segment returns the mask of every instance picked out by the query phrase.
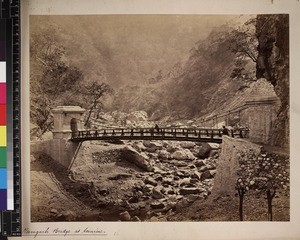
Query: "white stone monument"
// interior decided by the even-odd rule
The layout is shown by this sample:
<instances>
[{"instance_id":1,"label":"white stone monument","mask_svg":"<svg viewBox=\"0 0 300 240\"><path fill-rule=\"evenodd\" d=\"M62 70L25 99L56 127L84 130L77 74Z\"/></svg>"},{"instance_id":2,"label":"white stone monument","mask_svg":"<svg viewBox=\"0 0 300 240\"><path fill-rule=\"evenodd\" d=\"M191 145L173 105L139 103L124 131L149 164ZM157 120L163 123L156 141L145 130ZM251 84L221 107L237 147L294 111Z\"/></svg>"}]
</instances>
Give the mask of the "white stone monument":
<instances>
[{"instance_id":1,"label":"white stone monument","mask_svg":"<svg viewBox=\"0 0 300 240\"><path fill-rule=\"evenodd\" d=\"M66 139L71 137L72 130L71 129L71 121L73 118L73 123L75 119L77 124L77 129L80 130L83 128L83 115L85 111L85 109L84 109L79 106L58 106L58 107L52 110L54 121L53 139L61 139L65 138Z\"/></svg>"}]
</instances>

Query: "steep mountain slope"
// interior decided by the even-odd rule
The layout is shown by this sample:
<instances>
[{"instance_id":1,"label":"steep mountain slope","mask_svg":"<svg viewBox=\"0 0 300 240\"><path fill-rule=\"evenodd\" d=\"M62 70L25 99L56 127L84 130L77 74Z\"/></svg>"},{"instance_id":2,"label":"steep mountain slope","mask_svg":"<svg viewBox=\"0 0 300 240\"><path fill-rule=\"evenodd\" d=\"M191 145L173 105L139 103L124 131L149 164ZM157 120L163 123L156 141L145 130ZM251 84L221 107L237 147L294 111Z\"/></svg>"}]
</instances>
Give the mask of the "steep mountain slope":
<instances>
[{"instance_id":1,"label":"steep mountain slope","mask_svg":"<svg viewBox=\"0 0 300 240\"><path fill-rule=\"evenodd\" d=\"M153 84L143 85L127 86L123 88L116 94L114 103L111 105L115 109L126 111L143 110L147 111L149 116L154 120L167 117L171 117L171 119L185 119L199 117L227 104L246 83L240 79L232 79L230 76L235 66L236 55L229 50L229 43L230 39L229 35L230 27L223 26L215 30L204 40L198 42L196 46L190 51L189 56L185 61L175 64L173 68L158 81ZM246 62L252 69L256 69L254 63Z\"/></svg>"}]
</instances>

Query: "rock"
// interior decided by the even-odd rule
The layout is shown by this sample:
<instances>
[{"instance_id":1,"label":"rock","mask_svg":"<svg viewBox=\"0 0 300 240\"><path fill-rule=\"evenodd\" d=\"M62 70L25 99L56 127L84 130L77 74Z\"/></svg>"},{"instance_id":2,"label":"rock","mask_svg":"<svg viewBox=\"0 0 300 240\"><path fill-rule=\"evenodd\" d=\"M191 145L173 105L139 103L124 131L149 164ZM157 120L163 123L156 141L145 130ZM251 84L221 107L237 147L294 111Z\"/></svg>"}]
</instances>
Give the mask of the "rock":
<instances>
[{"instance_id":1,"label":"rock","mask_svg":"<svg viewBox=\"0 0 300 240\"><path fill-rule=\"evenodd\" d=\"M183 195L196 194L200 193L200 190L199 189L194 187L195 188L191 188L183 187L185 188L181 188L179 191L180 194Z\"/></svg>"},{"instance_id":2,"label":"rock","mask_svg":"<svg viewBox=\"0 0 300 240\"><path fill-rule=\"evenodd\" d=\"M216 143L206 143L210 146L211 150L216 150L220 149L220 144Z\"/></svg>"},{"instance_id":3,"label":"rock","mask_svg":"<svg viewBox=\"0 0 300 240\"><path fill-rule=\"evenodd\" d=\"M108 113L101 112L99 116L99 119L109 122L115 121L114 120L114 118Z\"/></svg>"},{"instance_id":4,"label":"rock","mask_svg":"<svg viewBox=\"0 0 300 240\"><path fill-rule=\"evenodd\" d=\"M185 141L187 142L181 142L180 145L183 149L184 148L191 149L195 147L195 143L193 142Z\"/></svg>"},{"instance_id":5,"label":"rock","mask_svg":"<svg viewBox=\"0 0 300 240\"><path fill-rule=\"evenodd\" d=\"M130 221L131 217L129 213L126 211L119 214L119 216L121 221Z\"/></svg>"},{"instance_id":6,"label":"rock","mask_svg":"<svg viewBox=\"0 0 300 240\"><path fill-rule=\"evenodd\" d=\"M176 209L182 209L190 206L190 201L189 203L188 199L184 198L183 199L181 195L181 198L179 202L177 202L176 207Z\"/></svg>"},{"instance_id":7,"label":"rock","mask_svg":"<svg viewBox=\"0 0 300 240\"><path fill-rule=\"evenodd\" d=\"M210 157L214 157L215 158L219 157L219 150L211 150L209 156Z\"/></svg>"},{"instance_id":8,"label":"rock","mask_svg":"<svg viewBox=\"0 0 300 240\"><path fill-rule=\"evenodd\" d=\"M173 195L176 194L174 190L175 189L168 189L167 192L167 194Z\"/></svg>"},{"instance_id":9,"label":"rock","mask_svg":"<svg viewBox=\"0 0 300 240\"><path fill-rule=\"evenodd\" d=\"M139 153L133 148L129 146L127 146L122 149L121 150L121 158L136 165L137 166L146 171L153 171L153 168L149 163L146 155L143 155Z\"/></svg>"},{"instance_id":10,"label":"rock","mask_svg":"<svg viewBox=\"0 0 300 240\"><path fill-rule=\"evenodd\" d=\"M184 149L185 152L187 156L187 159L192 160L196 159L196 158L192 152L188 149Z\"/></svg>"},{"instance_id":11,"label":"rock","mask_svg":"<svg viewBox=\"0 0 300 240\"><path fill-rule=\"evenodd\" d=\"M177 150L179 149L175 146L173 145L169 145L166 147L166 151L170 152L168 153L173 153Z\"/></svg>"},{"instance_id":12,"label":"rock","mask_svg":"<svg viewBox=\"0 0 300 240\"><path fill-rule=\"evenodd\" d=\"M161 175L157 174L152 176L153 177L155 181L162 181L163 179L163 177Z\"/></svg>"},{"instance_id":13,"label":"rock","mask_svg":"<svg viewBox=\"0 0 300 240\"><path fill-rule=\"evenodd\" d=\"M62 212L63 218L67 221L75 221L76 219L76 215L73 211L69 210Z\"/></svg>"},{"instance_id":14,"label":"rock","mask_svg":"<svg viewBox=\"0 0 300 240\"><path fill-rule=\"evenodd\" d=\"M187 163L182 161L176 161L178 160L172 162L174 166L175 165L177 167L186 167L188 164Z\"/></svg>"},{"instance_id":15,"label":"rock","mask_svg":"<svg viewBox=\"0 0 300 240\"><path fill-rule=\"evenodd\" d=\"M127 201L130 203L138 203L139 202L139 198L137 196L133 196Z\"/></svg>"},{"instance_id":16,"label":"rock","mask_svg":"<svg viewBox=\"0 0 300 240\"><path fill-rule=\"evenodd\" d=\"M194 164L190 164L187 166L191 169L196 169L197 168Z\"/></svg>"},{"instance_id":17,"label":"rock","mask_svg":"<svg viewBox=\"0 0 300 240\"><path fill-rule=\"evenodd\" d=\"M145 151L150 153L154 153L158 150L154 147L150 148L146 148L146 150Z\"/></svg>"},{"instance_id":18,"label":"rock","mask_svg":"<svg viewBox=\"0 0 300 240\"><path fill-rule=\"evenodd\" d=\"M195 166L198 167L206 166L205 165L205 163L201 160L199 160L195 162Z\"/></svg>"},{"instance_id":19,"label":"rock","mask_svg":"<svg viewBox=\"0 0 300 240\"><path fill-rule=\"evenodd\" d=\"M171 185L172 185L173 181L173 179L171 178L164 178L162 182L162 184Z\"/></svg>"},{"instance_id":20,"label":"rock","mask_svg":"<svg viewBox=\"0 0 300 240\"><path fill-rule=\"evenodd\" d=\"M146 148L143 144L142 142L136 142L132 144L132 147L139 152L147 150L146 149Z\"/></svg>"},{"instance_id":21,"label":"rock","mask_svg":"<svg viewBox=\"0 0 300 240\"><path fill-rule=\"evenodd\" d=\"M204 165L206 166L202 166L199 170L199 172L204 172L208 170L209 170L208 166Z\"/></svg>"},{"instance_id":22,"label":"rock","mask_svg":"<svg viewBox=\"0 0 300 240\"><path fill-rule=\"evenodd\" d=\"M132 174L129 174L124 173L120 174L116 174L115 176L108 177L109 180L116 180L130 178L132 177Z\"/></svg>"},{"instance_id":23,"label":"rock","mask_svg":"<svg viewBox=\"0 0 300 240\"><path fill-rule=\"evenodd\" d=\"M165 207L165 204L164 203L159 201L154 201L156 202L153 202L150 204L151 208L156 209L161 209Z\"/></svg>"},{"instance_id":24,"label":"rock","mask_svg":"<svg viewBox=\"0 0 300 240\"><path fill-rule=\"evenodd\" d=\"M191 175L191 178L194 178L200 180L201 176L201 175L198 171L194 171Z\"/></svg>"},{"instance_id":25,"label":"rock","mask_svg":"<svg viewBox=\"0 0 300 240\"><path fill-rule=\"evenodd\" d=\"M155 188L153 188L151 197L155 199L160 199L164 198L164 196L160 191L159 189Z\"/></svg>"},{"instance_id":26,"label":"rock","mask_svg":"<svg viewBox=\"0 0 300 240\"><path fill-rule=\"evenodd\" d=\"M204 171L201 175L201 179L200 180L202 181L206 179L212 178L213 177L210 171L208 170Z\"/></svg>"},{"instance_id":27,"label":"rock","mask_svg":"<svg viewBox=\"0 0 300 240\"><path fill-rule=\"evenodd\" d=\"M214 177L216 175L217 171L218 170L209 170L211 175Z\"/></svg>"},{"instance_id":28,"label":"rock","mask_svg":"<svg viewBox=\"0 0 300 240\"><path fill-rule=\"evenodd\" d=\"M194 178L191 178L190 181L191 184L197 184L195 183L199 182L199 180Z\"/></svg>"},{"instance_id":29,"label":"rock","mask_svg":"<svg viewBox=\"0 0 300 240\"><path fill-rule=\"evenodd\" d=\"M104 188L99 188L95 191L98 191L96 192L103 196L105 196L109 194L109 190Z\"/></svg>"},{"instance_id":30,"label":"rock","mask_svg":"<svg viewBox=\"0 0 300 240\"><path fill-rule=\"evenodd\" d=\"M143 145L148 149L152 149L156 151L156 150L160 150L163 149L163 144L159 142L149 141L143 141Z\"/></svg>"},{"instance_id":31,"label":"rock","mask_svg":"<svg viewBox=\"0 0 300 240\"><path fill-rule=\"evenodd\" d=\"M98 198L98 200L97 204L99 208L104 208L108 206L109 205L109 201L105 200L106 199L100 200Z\"/></svg>"},{"instance_id":32,"label":"rock","mask_svg":"<svg viewBox=\"0 0 300 240\"><path fill-rule=\"evenodd\" d=\"M194 202L200 198L200 196L198 195L190 194L190 196L189 194L187 198L189 202Z\"/></svg>"},{"instance_id":33,"label":"rock","mask_svg":"<svg viewBox=\"0 0 300 240\"><path fill-rule=\"evenodd\" d=\"M134 216L131 220L131 221L140 222L142 221L136 216Z\"/></svg>"},{"instance_id":34,"label":"rock","mask_svg":"<svg viewBox=\"0 0 300 240\"><path fill-rule=\"evenodd\" d=\"M188 177L189 177L189 174L187 172L183 171L178 171L176 174L177 176L181 178Z\"/></svg>"},{"instance_id":35,"label":"rock","mask_svg":"<svg viewBox=\"0 0 300 240\"><path fill-rule=\"evenodd\" d=\"M188 125L192 125L194 122L194 120L188 120L187 123Z\"/></svg>"},{"instance_id":36,"label":"rock","mask_svg":"<svg viewBox=\"0 0 300 240\"><path fill-rule=\"evenodd\" d=\"M179 185L182 186L190 185L190 178L184 178L180 181Z\"/></svg>"},{"instance_id":37,"label":"rock","mask_svg":"<svg viewBox=\"0 0 300 240\"><path fill-rule=\"evenodd\" d=\"M187 157L184 151L182 150L178 150L174 152L171 156L173 158L179 160L183 160L187 159Z\"/></svg>"},{"instance_id":38,"label":"rock","mask_svg":"<svg viewBox=\"0 0 300 240\"><path fill-rule=\"evenodd\" d=\"M171 156L169 152L165 150L159 150L158 153L158 158L167 159L171 158Z\"/></svg>"},{"instance_id":39,"label":"rock","mask_svg":"<svg viewBox=\"0 0 300 240\"><path fill-rule=\"evenodd\" d=\"M56 215L58 214L58 210L56 209L52 209L51 208L50 213Z\"/></svg>"},{"instance_id":40,"label":"rock","mask_svg":"<svg viewBox=\"0 0 300 240\"><path fill-rule=\"evenodd\" d=\"M147 177L144 181L145 184L149 184L153 186L157 186L157 182L152 178L151 177Z\"/></svg>"},{"instance_id":41,"label":"rock","mask_svg":"<svg viewBox=\"0 0 300 240\"><path fill-rule=\"evenodd\" d=\"M153 170L153 172L161 175L164 176L168 173L167 172L162 170L163 169L157 168L159 167L154 167Z\"/></svg>"},{"instance_id":42,"label":"rock","mask_svg":"<svg viewBox=\"0 0 300 240\"><path fill-rule=\"evenodd\" d=\"M175 176L172 178L176 181L178 181L180 179L179 176Z\"/></svg>"},{"instance_id":43,"label":"rock","mask_svg":"<svg viewBox=\"0 0 300 240\"><path fill-rule=\"evenodd\" d=\"M195 149L195 153L196 157L201 158L199 159L204 159L208 157L212 148L208 143L202 143Z\"/></svg>"}]
</instances>

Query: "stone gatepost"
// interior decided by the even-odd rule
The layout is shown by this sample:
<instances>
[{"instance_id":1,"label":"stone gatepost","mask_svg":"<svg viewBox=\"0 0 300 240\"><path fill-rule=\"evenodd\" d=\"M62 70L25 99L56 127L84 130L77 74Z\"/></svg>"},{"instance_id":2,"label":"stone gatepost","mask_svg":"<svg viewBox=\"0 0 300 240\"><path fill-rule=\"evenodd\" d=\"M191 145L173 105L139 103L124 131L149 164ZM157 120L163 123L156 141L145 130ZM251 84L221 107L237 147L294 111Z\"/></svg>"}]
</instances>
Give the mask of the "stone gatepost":
<instances>
[{"instance_id":1,"label":"stone gatepost","mask_svg":"<svg viewBox=\"0 0 300 240\"><path fill-rule=\"evenodd\" d=\"M67 139L71 137L72 130L71 129L71 122L72 120L72 124L77 123L77 129L79 130L83 128L82 124L83 120L83 114L86 110L78 106L58 106L58 107L52 110L54 121L53 138L56 139Z\"/></svg>"},{"instance_id":2,"label":"stone gatepost","mask_svg":"<svg viewBox=\"0 0 300 240\"><path fill-rule=\"evenodd\" d=\"M241 122L245 123L249 128L249 139L253 142L267 144L269 144L272 130L277 116L277 112L280 102L277 97L269 97L253 96L246 99L245 104L246 108L243 112L244 118Z\"/></svg>"}]
</instances>

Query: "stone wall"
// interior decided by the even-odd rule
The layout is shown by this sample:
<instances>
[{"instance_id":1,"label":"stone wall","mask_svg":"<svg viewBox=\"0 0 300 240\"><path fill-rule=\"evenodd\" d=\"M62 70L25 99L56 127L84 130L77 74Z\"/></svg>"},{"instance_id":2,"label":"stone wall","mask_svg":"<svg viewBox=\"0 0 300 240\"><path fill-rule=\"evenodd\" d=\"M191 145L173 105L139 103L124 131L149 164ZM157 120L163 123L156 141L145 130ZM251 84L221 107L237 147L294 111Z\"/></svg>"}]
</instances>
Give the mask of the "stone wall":
<instances>
[{"instance_id":1,"label":"stone wall","mask_svg":"<svg viewBox=\"0 0 300 240\"><path fill-rule=\"evenodd\" d=\"M239 167L239 158L242 153L246 153L250 151L256 153L254 154L259 154L261 151L261 146L257 144L248 141L244 139L237 139L226 136L223 136L222 148L217 167L217 173L215 177L213 191L212 189L212 194L211 198L214 199L221 196L225 196L234 197L236 192L235 187L237 179L237 171Z\"/></svg>"},{"instance_id":2,"label":"stone wall","mask_svg":"<svg viewBox=\"0 0 300 240\"><path fill-rule=\"evenodd\" d=\"M276 122L277 117L278 105L278 99L272 97L268 98L268 97L263 98L259 97L260 98L254 98L246 100L246 106L244 110L240 114L240 125L249 127L249 139L253 142L267 144L271 144L271 139L272 131Z\"/></svg>"},{"instance_id":3,"label":"stone wall","mask_svg":"<svg viewBox=\"0 0 300 240\"><path fill-rule=\"evenodd\" d=\"M68 139L50 139L52 140L48 140L36 142L31 143L31 154L36 157L44 154L49 156L54 160L58 162L62 165L66 167L68 167L74 155L76 150L79 143L75 143L67 140Z\"/></svg>"}]
</instances>

